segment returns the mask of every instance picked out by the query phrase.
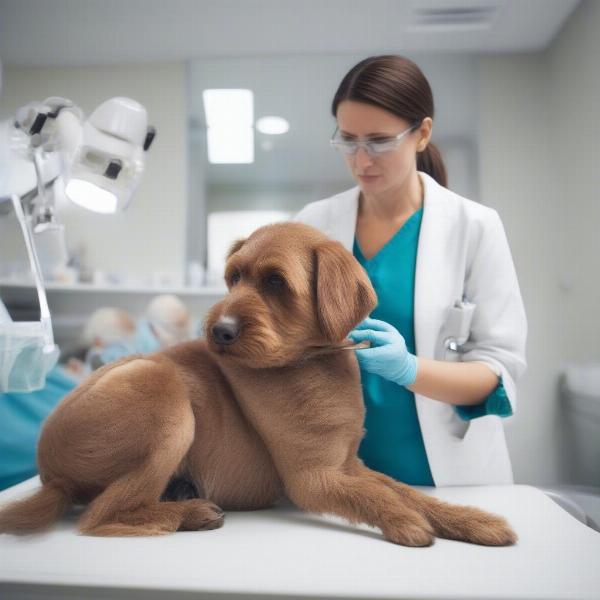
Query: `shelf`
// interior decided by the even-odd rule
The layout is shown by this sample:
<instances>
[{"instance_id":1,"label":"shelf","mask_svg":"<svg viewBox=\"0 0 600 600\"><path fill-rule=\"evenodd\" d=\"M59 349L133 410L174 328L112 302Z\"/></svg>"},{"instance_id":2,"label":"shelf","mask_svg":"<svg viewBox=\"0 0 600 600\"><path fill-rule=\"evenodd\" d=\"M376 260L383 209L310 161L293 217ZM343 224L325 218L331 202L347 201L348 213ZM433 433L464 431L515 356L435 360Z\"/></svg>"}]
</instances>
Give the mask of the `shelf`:
<instances>
[{"instance_id":1,"label":"shelf","mask_svg":"<svg viewBox=\"0 0 600 600\"><path fill-rule=\"evenodd\" d=\"M46 282L45 287L47 294L56 291L91 293L140 294L173 294L183 296L224 296L227 292L227 288L223 286L183 287L166 287L103 285L85 284L81 283L69 284L50 282ZM0 287L13 288L35 288L34 283L11 281L13 280L0 280Z\"/></svg>"}]
</instances>

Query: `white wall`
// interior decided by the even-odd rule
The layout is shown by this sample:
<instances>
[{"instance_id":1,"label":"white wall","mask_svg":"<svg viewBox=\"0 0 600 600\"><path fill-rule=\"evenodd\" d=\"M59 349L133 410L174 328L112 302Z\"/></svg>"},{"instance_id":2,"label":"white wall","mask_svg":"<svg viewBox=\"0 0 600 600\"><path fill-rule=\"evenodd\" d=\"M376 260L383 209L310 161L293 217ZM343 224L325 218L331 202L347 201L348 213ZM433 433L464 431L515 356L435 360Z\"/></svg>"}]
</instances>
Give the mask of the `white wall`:
<instances>
[{"instance_id":1,"label":"white wall","mask_svg":"<svg viewBox=\"0 0 600 600\"><path fill-rule=\"evenodd\" d=\"M574 13L549 49L541 53L482 57L480 64L481 96L480 135L481 201L497 209L504 223L516 266L528 318L529 332L527 347L528 370L519 386L520 400L517 415L505 425L516 481L536 484L574 481L569 458L570 448L565 443L565 420L558 390L558 381L564 361L600 359L600 331L598 309L600 305L600 262L597 247L600 228L600 114L600 71L597 66L600 55L600 2L584 2Z\"/></svg>"},{"instance_id":2,"label":"white wall","mask_svg":"<svg viewBox=\"0 0 600 600\"><path fill-rule=\"evenodd\" d=\"M185 251L185 221L187 184L185 71L183 62L146 65L42 68L24 67L5 67L3 74L2 99L0 107L0 119L12 118L17 107L34 100L42 100L49 96L67 97L80 106L88 116L99 103L113 96L128 96L142 103L148 111L150 123L157 128L157 135L147 155L146 170L141 184L128 210L118 215L97 215L71 205L60 214L66 227L67 243L71 248L87 241L87 258L92 267L138 278L155 271L170 271L180 278L183 274Z\"/></svg>"},{"instance_id":3,"label":"white wall","mask_svg":"<svg viewBox=\"0 0 600 600\"><path fill-rule=\"evenodd\" d=\"M557 211L560 219L557 235L557 267L566 291L559 298L557 341L563 362L600 360L600 252L598 248L600 229L600 65L600 3L587 0L579 9L549 54L549 166L555 177ZM560 412L568 427L561 427L562 417L555 424L558 446L557 466L560 477L566 481L600 485L600 466L597 442L600 435L600 423L593 424ZM579 463L570 455L576 445L588 461ZM595 441L581 443L578 434L584 431L595 435ZM573 422L580 428L572 429ZM595 442L595 451L590 450Z\"/></svg>"}]
</instances>

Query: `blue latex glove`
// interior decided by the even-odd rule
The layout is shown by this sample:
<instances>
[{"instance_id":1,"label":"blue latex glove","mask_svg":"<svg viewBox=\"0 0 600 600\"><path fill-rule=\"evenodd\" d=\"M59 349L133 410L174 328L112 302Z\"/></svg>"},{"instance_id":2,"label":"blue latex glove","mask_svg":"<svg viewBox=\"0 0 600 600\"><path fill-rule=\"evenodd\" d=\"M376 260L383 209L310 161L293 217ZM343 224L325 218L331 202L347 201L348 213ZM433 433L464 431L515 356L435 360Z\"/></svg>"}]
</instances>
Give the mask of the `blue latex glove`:
<instances>
[{"instance_id":1,"label":"blue latex glove","mask_svg":"<svg viewBox=\"0 0 600 600\"><path fill-rule=\"evenodd\" d=\"M398 330L387 322L371 318L367 318L356 326L347 336L355 342L367 340L371 342L371 347L366 349L359 349L355 351L360 367L368 372L377 374L402 386L410 385L415 381L417 372L417 363L416 356L407 351L405 340Z\"/></svg>"}]
</instances>

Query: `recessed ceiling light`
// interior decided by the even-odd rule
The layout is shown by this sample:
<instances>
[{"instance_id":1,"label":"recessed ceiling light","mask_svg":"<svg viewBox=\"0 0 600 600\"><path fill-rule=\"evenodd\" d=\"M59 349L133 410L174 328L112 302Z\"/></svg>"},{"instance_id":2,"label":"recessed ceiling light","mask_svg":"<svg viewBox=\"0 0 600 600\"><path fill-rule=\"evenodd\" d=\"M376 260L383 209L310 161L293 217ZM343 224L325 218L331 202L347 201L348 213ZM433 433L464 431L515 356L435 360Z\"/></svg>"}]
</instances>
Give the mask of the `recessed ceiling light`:
<instances>
[{"instance_id":1,"label":"recessed ceiling light","mask_svg":"<svg viewBox=\"0 0 600 600\"><path fill-rule=\"evenodd\" d=\"M278 116L265 116L257 120L256 125L257 130L264 134L275 135L286 133L289 129L289 124L287 120Z\"/></svg>"}]
</instances>

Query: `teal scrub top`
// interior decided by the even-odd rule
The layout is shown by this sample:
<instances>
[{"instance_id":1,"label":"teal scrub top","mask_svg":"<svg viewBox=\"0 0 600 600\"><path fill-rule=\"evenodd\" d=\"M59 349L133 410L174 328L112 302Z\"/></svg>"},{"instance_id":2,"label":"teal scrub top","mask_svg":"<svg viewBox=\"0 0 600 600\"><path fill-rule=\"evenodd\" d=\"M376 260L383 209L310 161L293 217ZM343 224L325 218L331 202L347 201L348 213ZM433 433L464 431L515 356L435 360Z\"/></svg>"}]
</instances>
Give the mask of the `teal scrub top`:
<instances>
[{"instance_id":1,"label":"teal scrub top","mask_svg":"<svg viewBox=\"0 0 600 600\"><path fill-rule=\"evenodd\" d=\"M414 393L404 387L361 369L361 380L366 411L364 425L366 432L359 448L358 455L367 467L386 474L407 484L434 486L417 414ZM414 329L414 289L418 241L423 211L423 207L414 213L382 248L370 259L365 259L355 236L352 253L366 271L377 294L378 304L369 316L392 324L404 338L409 352L416 355ZM458 415L465 420L489 414L507 416L513 414L501 380L496 389L483 401L477 405L455 406Z\"/></svg>"}]
</instances>

